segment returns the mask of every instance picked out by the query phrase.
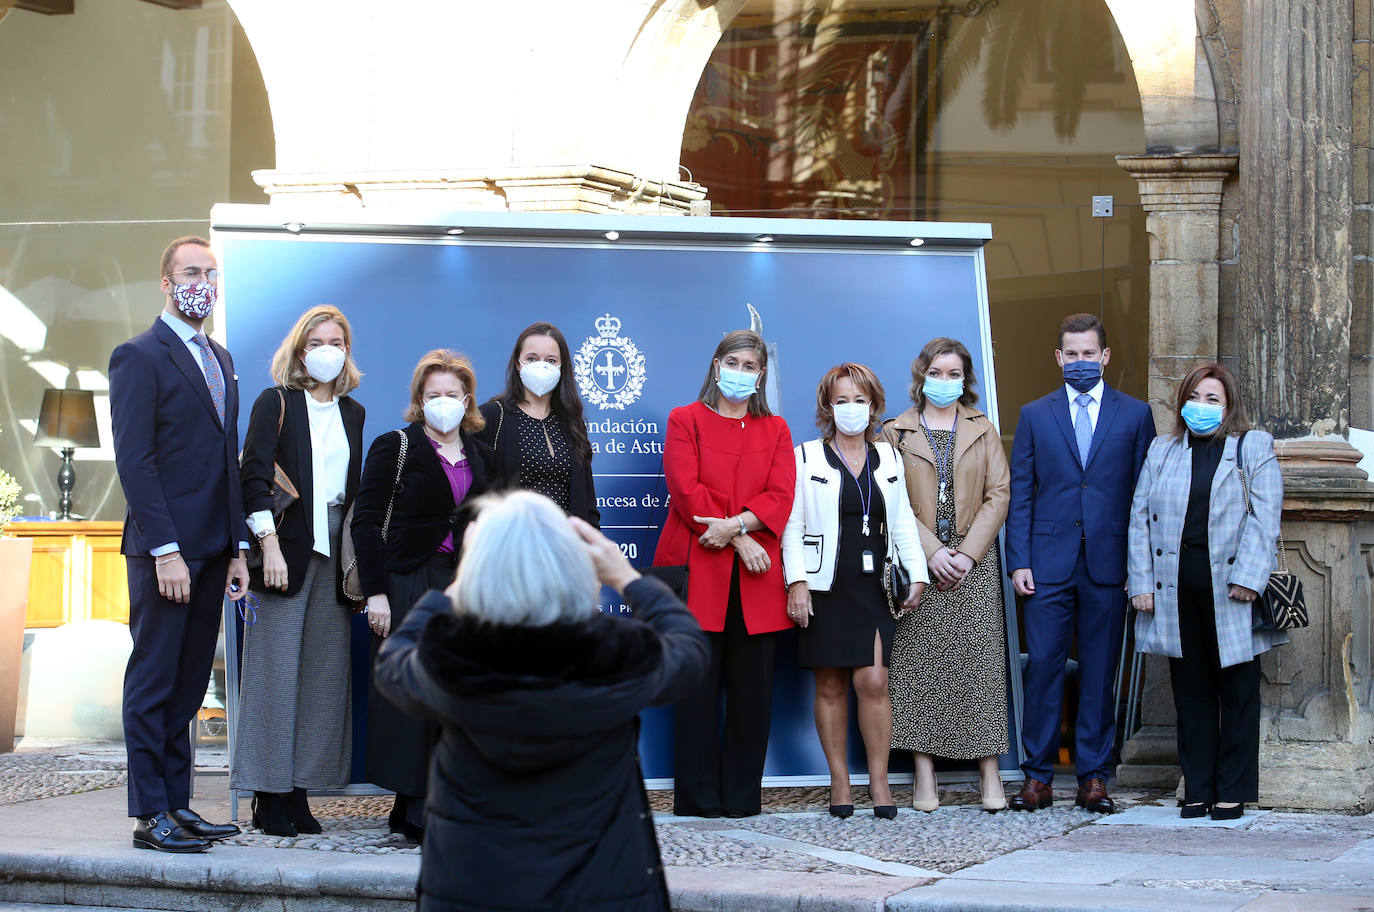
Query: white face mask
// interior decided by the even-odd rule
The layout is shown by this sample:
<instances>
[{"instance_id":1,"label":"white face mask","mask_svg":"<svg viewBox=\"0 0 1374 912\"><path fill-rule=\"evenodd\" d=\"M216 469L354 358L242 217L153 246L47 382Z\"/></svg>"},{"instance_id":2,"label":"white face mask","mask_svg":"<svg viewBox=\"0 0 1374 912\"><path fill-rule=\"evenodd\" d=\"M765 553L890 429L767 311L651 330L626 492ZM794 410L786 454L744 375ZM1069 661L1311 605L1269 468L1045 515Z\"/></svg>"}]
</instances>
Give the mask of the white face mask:
<instances>
[{"instance_id":1,"label":"white face mask","mask_svg":"<svg viewBox=\"0 0 1374 912\"><path fill-rule=\"evenodd\" d=\"M346 352L332 345L324 345L307 351L303 359L304 366L308 374L319 383L330 383L338 377L346 361Z\"/></svg>"},{"instance_id":2,"label":"white face mask","mask_svg":"<svg viewBox=\"0 0 1374 912\"><path fill-rule=\"evenodd\" d=\"M542 396L551 391L557 386L561 375L560 367L545 361L536 361L524 364L520 369L520 379L526 390L535 396Z\"/></svg>"},{"instance_id":3,"label":"white face mask","mask_svg":"<svg viewBox=\"0 0 1374 912\"><path fill-rule=\"evenodd\" d=\"M427 423L441 434L447 434L459 425L463 419L465 412L464 402L455 398L444 396L440 396L425 402L423 410Z\"/></svg>"},{"instance_id":4,"label":"white face mask","mask_svg":"<svg viewBox=\"0 0 1374 912\"><path fill-rule=\"evenodd\" d=\"M840 433L851 436L858 435L867 431L871 425L871 415L869 403L839 403L832 406L835 425Z\"/></svg>"}]
</instances>

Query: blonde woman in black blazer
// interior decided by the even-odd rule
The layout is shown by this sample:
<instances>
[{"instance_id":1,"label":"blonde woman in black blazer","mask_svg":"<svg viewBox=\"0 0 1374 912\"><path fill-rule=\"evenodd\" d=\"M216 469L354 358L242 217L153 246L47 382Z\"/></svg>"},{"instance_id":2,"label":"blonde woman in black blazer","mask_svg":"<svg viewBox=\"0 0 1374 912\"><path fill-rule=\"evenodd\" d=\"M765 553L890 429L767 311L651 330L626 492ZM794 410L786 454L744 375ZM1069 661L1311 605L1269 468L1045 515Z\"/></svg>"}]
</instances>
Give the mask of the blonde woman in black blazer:
<instances>
[{"instance_id":1,"label":"blonde woman in black blazer","mask_svg":"<svg viewBox=\"0 0 1374 912\"><path fill-rule=\"evenodd\" d=\"M350 611L342 594L338 559L343 517L358 490L362 461L363 407L348 396L361 376L352 358L351 329L343 313L328 305L312 308L300 317L280 346L271 365L276 385L261 392L252 409L239 470L249 526L260 545L261 564L250 571L250 588L260 604L255 624L245 627L231 788L253 790L253 825L273 835L321 832L307 802L307 789L340 788L348 783L351 751ZM283 470L301 494L276 522L272 510L274 464Z\"/></svg>"}]
</instances>

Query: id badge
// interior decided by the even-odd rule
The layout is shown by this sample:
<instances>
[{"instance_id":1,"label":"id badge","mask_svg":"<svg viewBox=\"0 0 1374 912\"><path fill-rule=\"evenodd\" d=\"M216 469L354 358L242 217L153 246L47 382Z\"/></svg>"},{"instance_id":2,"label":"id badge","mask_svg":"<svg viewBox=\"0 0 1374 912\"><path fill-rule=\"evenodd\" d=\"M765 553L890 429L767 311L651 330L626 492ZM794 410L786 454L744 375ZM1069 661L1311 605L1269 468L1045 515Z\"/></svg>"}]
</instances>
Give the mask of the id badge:
<instances>
[{"instance_id":1,"label":"id badge","mask_svg":"<svg viewBox=\"0 0 1374 912\"><path fill-rule=\"evenodd\" d=\"M941 518L937 522L937 537L943 543L948 544L952 536L952 524L950 520Z\"/></svg>"},{"instance_id":2,"label":"id badge","mask_svg":"<svg viewBox=\"0 0 1374 912\"><path fill-rule=\"evenodd\" d=\"M874 555L871 550L864 550L861 555L861 569L864 574L873 574L875 571L875 564Z\"/></svg>"}]
</instances>

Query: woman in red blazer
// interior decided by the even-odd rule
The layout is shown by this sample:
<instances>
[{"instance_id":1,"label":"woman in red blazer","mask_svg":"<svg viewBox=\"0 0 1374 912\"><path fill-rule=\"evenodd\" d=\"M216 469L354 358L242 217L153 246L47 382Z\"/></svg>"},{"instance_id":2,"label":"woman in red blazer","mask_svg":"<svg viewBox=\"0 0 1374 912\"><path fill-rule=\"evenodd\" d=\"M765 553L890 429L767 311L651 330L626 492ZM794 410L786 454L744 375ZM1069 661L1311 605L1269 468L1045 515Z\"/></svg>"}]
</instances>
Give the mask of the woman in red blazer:
<instances>
[{"instance_id":1,"label":"woman in red blazer","mask_svg":"<svg viewBox=\"0 0 1374 912\"><path fill-rule=\"evenodd\" d=\"M776 632L789 628L779 540L791 510L796 477L790 432L784 420L771 414L762 391L767 358L763 340L750 330L729 333L718 346L696 402L673 410L668 421L663 471L672 500L655 556L654 565L687 565L689 573L687 605L711 641L711 664L705 683L675 705L675 815L744 817L760 813L760 788L769 733ZM723 737L719 735L718 705L722 687L726 695Z\"/></svg>"}]
</instances>

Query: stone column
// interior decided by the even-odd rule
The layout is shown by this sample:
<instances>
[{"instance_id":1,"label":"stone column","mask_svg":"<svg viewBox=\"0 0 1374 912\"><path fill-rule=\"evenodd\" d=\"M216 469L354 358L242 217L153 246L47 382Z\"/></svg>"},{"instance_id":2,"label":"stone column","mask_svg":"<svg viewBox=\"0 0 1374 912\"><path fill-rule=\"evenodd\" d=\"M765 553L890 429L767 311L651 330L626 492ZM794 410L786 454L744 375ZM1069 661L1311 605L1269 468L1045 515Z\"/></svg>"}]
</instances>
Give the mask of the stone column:
<instances>
[{"instance_id":1,"label":"stone column","mask_svg":"<svg viewBox=\"0 0 1374 912\"><path fill-rule=\"evenodd\" d=\"M1197 361L1216 359L1218 350L1220 218L1223 184L1236 169L1238 156L1200 153L1117 156L1117 163L1138 181L1150 250L1150 329L1148 397L1160 430L1172 426L1172 400L1177 383Z\"/></svg>"},{"instance_id":2,"label":"stone column","mask_svg":"<svg viewBox=\"0 0 1374 912\"><path fill-rule=\"evenodd\" d=\"M1197 362L1218 357L1218 329L1221 210L1224 182L1236 171L1237 156L1210 152L1117 156L1117 163L1138 181L1150 248L1150 349L1148 396L1159 430L1172 430L1172 402L1177 383ZM1140 705L1141 728L1123 746L1117 777L1124 786L1173 787L1181 774L1177 759L1175 717L1166 660L1146 656Z\"/></svg>"},{"instance_id":3,"label":"stone column","mask_svg":"<svg viewBox=\"0 0 1374 912\"><path fill-rule=\"evenodd\" d=\"M1374 726L1371 722L1370 625L1371 557L1374 552L1374 493L1355 464L1360 455L1343 439L1349 422L1352 235L1352 4L1290 0L1250 0L1245 5L1243 94L1240 121L1242 216L1239 299L1236 319L1242 392L1254 424L1274 432L1285 479L1284 526L1288 564L1303 580L1313 626L1294 632L1292 643L1264 655L1260 804L1367 811L1374 807Z\"/></svg>"}]
</instances>

